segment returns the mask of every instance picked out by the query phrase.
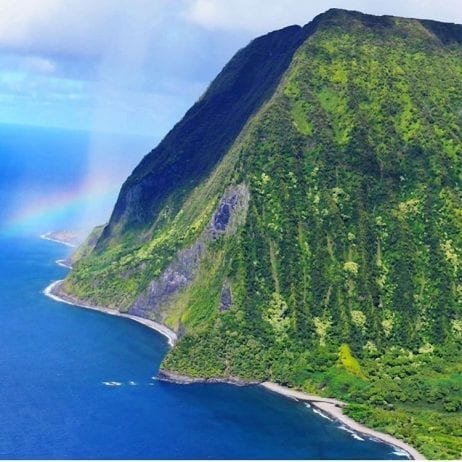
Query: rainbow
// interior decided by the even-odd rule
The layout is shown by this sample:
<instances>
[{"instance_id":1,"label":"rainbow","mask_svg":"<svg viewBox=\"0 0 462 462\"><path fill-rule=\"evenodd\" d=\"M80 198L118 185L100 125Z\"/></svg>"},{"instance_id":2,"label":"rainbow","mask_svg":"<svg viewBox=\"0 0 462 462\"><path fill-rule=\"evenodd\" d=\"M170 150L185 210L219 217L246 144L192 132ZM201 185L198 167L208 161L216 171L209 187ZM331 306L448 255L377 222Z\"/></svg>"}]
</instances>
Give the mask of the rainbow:
<instances>
[{"instance_id":1,"label":"rainbow","mask_svg":"<svg viewBox=\"0 0 462 462\"><path fill-rule=\"evenodd\" d=\"M39 232L51 231L43 228L52 223L65 223L65 217L71 214L88 221L82 223L82 229L99 223L88 222L92 219L104 220L104 214L110 213L108 209L114 203L121 184L115 184L95 179L95 180L76 187L64 190L58 193L47 195L17 206L17 211L8 217L5 223L1 225L2 234L15 234L25 230L35 230Z\"/></svg>"}]
</instances>

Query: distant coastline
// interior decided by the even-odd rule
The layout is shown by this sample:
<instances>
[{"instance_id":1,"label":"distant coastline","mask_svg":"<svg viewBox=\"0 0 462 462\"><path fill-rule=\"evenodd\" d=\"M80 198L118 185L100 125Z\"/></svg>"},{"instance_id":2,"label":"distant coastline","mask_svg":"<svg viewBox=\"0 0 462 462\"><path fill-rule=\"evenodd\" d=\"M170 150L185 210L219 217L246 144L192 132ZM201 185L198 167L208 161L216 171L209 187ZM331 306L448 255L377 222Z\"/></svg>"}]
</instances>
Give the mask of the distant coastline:
<instances>
[{"instance_id":1,"label":"distant coastline","mask_svg":"<svg viewBox=\"0 0 462 462\"><path fill-rule=\"evenodd\" d=\"M312 395L271 382L248 381L236 377L222 378L195 378L160 369L159 374L159 379L181 384L202 383L226 383L238 386L259 385L270 391L292 399L307 402L311 406L336 421L344 425L353 432L385 443L406 453L412 460L426 460L426 458L414 448L403 441L388 434L371 429L343 414L342 409L347 404L339 400ZM167 337L169 346L173 347L178 339L177 334L166 326L157 322L136 316L118 312L116 310L87 304L65 293L61 288L62 280L53 282L42 291L47 296L56 301L83 308L97 311L111 315L126 318L144 325ZM41 238L72 247L77 247L64 240L56 239L53 233L45 233ZM66 265L65 260L56 260L58 265L71 269L71 265Z\"/></svg>"},{"instance_id":2,"label":"distant coastline","mask_svg":"<svg viewBox=\"0 0 462 462\"><path fill-rule=\"evenodd\" d=\"M78 233L67 231L62 231L60 232L48 232L41 235L40 234L40 238L67 246L72 248L76 248L79 244L80 240Z\"/></svg>"}]
</instances>

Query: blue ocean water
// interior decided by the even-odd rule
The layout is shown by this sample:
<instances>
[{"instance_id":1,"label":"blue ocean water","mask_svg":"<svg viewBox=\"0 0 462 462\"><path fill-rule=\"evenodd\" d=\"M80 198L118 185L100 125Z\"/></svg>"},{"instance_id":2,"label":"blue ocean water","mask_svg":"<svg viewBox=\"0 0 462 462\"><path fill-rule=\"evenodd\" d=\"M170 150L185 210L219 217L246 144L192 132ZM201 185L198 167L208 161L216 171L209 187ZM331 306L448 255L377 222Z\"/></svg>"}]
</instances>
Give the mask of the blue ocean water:
<instances>
[{"instance_id":1,"label":"blue ocean water","mask_svg":"<svg viewBox=\"0 0 462 462\"><path fill-rule=\"evenodd\" d=\"M33 191L55 195L55 188L72 189L83 177L88 154L88 134L22 128L6 128L0 146L0 379L0 458L192 458L215 459L227 458L348 459L404 459L388 445L351 435L337 424L319 416L303 404L271 393L258 387L238 387L222 384L177 385L156 380L155 375L168 347L164 337L135 322L55 302L45 297L41 292L51 281L63 278L67 271L54 262L69 252L65 247L37 237L52 226L68 227L75 219L72 213L55 216L52 222L26 221L23 228L17 223L12 228L10 220L18 194L27 194L33 201ZM66 146L66 138L74 146L61 153Z\"/></svg>"}]
</instances>

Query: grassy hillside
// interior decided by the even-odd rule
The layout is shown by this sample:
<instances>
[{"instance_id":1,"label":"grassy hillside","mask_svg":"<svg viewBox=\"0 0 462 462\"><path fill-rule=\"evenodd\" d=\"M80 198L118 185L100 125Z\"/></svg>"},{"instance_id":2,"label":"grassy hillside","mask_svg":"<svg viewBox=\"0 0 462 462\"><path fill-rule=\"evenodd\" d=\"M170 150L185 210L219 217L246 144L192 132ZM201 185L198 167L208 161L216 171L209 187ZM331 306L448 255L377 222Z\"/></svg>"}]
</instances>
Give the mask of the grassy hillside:
<instances>
[{"instance_id":1,"label":"grassy hillside","mask_svg":"<svg viewBox=\"0 0 462 462\"><path fill-rule=\"evenodd\" d=\"M462 27L390 17L379 18L335 10L319 17L304 42L300 44L271 98L260 105L223 157L215 157L211 170L186 191L181 185L176 207L159 199L153 223L143 229L115 220L92 253L78 262L64 288L83 299L131 311L143 301L146 315L166 323L183 336L164 361L163 368L194 376L241 377L275 381L315 393L337 396L351 403L346 412L356 419L404 439L432 458L459 458L462 453L462 207L461 186L462 164ZM249 194L246 208L225 209L230 184ZM168 286L159 298L159 280ZM220 217L223 231L213 234ZM240 214L232 230L227 226Z\"/></svg>"}]
</instances>

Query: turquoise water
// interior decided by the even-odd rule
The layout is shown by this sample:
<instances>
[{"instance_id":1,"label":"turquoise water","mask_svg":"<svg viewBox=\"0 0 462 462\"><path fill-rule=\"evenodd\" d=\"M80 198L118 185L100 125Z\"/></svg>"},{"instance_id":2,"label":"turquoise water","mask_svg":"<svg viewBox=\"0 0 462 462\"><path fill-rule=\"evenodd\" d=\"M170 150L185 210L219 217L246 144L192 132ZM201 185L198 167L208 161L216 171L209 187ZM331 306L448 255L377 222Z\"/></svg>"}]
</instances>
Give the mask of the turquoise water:
<instances>
[{"instance_id":1,"label":"turquoise water","mask_svg":"<svg viewBox=\"0 0 462 462\"><path fill-rule=\"evenodd\" d=\"M55 302L41 293L51 281L65 277L66 270L56 265L55 260L64 257L68 251L66 247L36 237L52 225L66 227L74 218L72 213L53 216L53 222L36 220L12 227L9 218L18 194L28 185L20 178L28 168L29 182L40 184L40 172L48 172L39 191L47 195L47 189L73 188L83 174L79 167L87 155L84 134L75 134L71 161L65 162L62 154L42 156L38 173L30 170L44 146L64 146L69 133L28 131L24 129L14 132L29 140L29 152L14 154L25 142L14 143L14 134L10 133L9 152L0 151L0 198L1 202L0 231L0 458L188 458L391 459L406 458L389 446L350 434L338 425L316 414L305 405L268 392L258 387L238 387L222 384L177 385L155 380L156 373L168 347L164 337L135 322ZM21 167L18 158L28 164Z\"/></svg>"}]
</instances>

